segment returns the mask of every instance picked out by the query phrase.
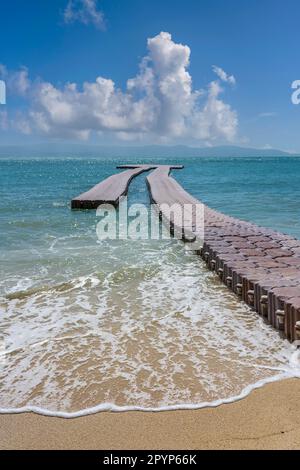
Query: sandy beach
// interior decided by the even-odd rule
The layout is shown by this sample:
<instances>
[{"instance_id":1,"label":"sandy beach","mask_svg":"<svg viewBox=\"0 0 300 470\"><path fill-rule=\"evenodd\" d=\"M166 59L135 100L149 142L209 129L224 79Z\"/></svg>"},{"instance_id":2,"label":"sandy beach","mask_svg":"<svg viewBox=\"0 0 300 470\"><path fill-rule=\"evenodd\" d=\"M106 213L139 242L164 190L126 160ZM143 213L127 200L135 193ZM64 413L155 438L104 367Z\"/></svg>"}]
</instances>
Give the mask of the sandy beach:
<instances>
[{"instance_id":1,"label":"sandy beach","mask_svg":"<svg viewBox=\"0 0 300 470\"><path fill-rule=\"evenodd\" d=\"M300 380L295 379L273 383L255 391L244 400L212 409L206 409L195 411L184 411L153 413L100 413L96 415L70 420L51 418L31 414L17 415L0 415L0 449L110 449L114 450L131 449L186 449L300 449L300 415L298 399L300 392Z\"/></svg>"}]
</instances>

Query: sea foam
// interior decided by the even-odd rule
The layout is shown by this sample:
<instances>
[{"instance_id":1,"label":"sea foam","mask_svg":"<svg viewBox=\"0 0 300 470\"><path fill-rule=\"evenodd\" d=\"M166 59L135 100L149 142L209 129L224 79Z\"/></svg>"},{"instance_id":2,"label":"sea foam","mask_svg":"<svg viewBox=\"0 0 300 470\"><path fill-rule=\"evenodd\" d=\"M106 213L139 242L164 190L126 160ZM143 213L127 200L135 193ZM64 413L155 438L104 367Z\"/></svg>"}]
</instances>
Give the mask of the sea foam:
<instances>
[{"instance_id":1,"label":"sea foam","mask_svg":"<svg viewBox=\"0 0 300 470\"><path fill-rule=\"evenodd\" d=\"M0 412L5 413L34 412L54 416L70 418L103 411L156 411L212 407L238 400L246 396L254 389L274 381L299 376L299 369L289 362L296 348L282 339L252 311L225 288L194 254L188 253L179 242L169 241L162 244L137 243L135 252L131 254L130 263L124 263L124 245L104 246L111 256L113 268L106 267L91 274L83 275L62 283L46 285L13 292L3 297L0 305L2 316L1 333L5 333L5 347L1 354L3 364L0 368Z\"/></svg>"}]
</instances>

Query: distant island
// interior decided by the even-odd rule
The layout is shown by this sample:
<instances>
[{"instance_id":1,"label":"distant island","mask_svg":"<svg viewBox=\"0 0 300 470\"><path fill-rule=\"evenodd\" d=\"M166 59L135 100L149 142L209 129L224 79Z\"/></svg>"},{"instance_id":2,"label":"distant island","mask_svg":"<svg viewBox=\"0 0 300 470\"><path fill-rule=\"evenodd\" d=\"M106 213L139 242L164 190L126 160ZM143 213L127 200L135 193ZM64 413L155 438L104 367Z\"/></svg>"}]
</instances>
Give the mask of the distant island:
<instances>
[{"instance_id":1,"label":"distant island","mask_svg":"<svg viewBox=\"0 0 300 470\"><path fill-rule=\"evenodd\" d=\"M56 157L66 157L66 158L87 156L91 158L106 158L104 157L121 158L166 158L203 157L270 157L278 157L297 156L295 154L275 149L262 149L233 146L225 146L205 147L199 148L182 145L170 146L155 145L137 146L108 146L80 144L69 144L52 143L46 144L4 146L0 146L0 157L5 158Z\"/></svg>"}]
</instances>

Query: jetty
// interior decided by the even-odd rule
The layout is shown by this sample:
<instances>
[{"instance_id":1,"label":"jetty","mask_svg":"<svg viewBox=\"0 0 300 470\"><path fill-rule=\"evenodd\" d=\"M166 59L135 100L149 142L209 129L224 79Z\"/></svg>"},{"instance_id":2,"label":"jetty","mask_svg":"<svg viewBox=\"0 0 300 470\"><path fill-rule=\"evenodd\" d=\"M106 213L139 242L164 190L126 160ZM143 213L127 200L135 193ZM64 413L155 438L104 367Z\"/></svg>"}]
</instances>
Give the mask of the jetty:
<instances>
[{"instance_id":1,"label":"jetty","mask_svg":"<svg viewBox=\"0 0 300 470\"><path fill-rule=\"evenodd\" d=\"M71 209L97 209L98 206L104 204L110 204L116 206L118 206L120 198L127 194L130 183L134 177L146 171L148 171L155 167L148 165L134 165L132 166L124 166L127 170L113 175L96 185L88 191L72 199L71 204ZM120 169L124 167L116 167Z\"/></svg>"},{"instance_id":2,"label":"jetty","mask_svg":"<svg viewBox=\"0 0 300 470\"><path fill-rule=\"evenodd\" d=\"M281 332L282 336L292 342L300 339L300 240L273 230L266 228L225 215L204 205L204 239L203 246L198 252L204 260L208 268L216 273L224 284L261 316L268 323ZM152 201L160 207L164 203L172 204L176 203L198 205L202 203L184 190L174 179L169 176L171 170L167 167L159 167L147 179Z\"/></svg>"},{"instance_id":3,"label":"jetty","mask_svg":"<svg viewBox=\"0 0 300 470\"><path fill-rule=\"evenodd\" d=\"M203 240L203 234L197 234L196 227L197 208L200 207L200 202L184 190L180 184L170 176L171 170L176 169L183 169L183 166L173 166L159 165L146 179L151 201L156 207L164 223L169 227L173 234L177 234L180 239L189 242L194 242L197 237ZM170 213L170 207L172 210Z\"/></svg>"},{"instance_id":4,"label":"jetty","mask_svg":"<svg viewBox=\"0 0 300 470\"><path fill-rule=\"evenodd\" d=\"M147 178L147 183L151 200L155 204L163 219L171 228L173 221L169 212L162 209L165 204L169 205L178 204L182 206L186 205L194 212L200 204L204 209L204 239L201 247L197 252L203 259L210 270L214 271L221 281L241 299L255 311L268 323L278 330L282 336L292 342L300 339L300 240L285 234L228 216L207 206L184 190L178 182L170 176L170 170L184 168L180 166L164 166L153 165L129 166L125 164L126 171L113 180L109 178L110 184L105 183L97 194L97 205L101 199L106 202L112 199L117 200L121 192L116 182L120 177L123 182L122 192L126 192L132 178L143 171L155 169ZM179 231L186 232L186 228L183 221L181 226L174 227ZM197 228L192 226L192 234L197 238ZM109 189L106 194L105 187Z\"/></svg>"}]
</instances>

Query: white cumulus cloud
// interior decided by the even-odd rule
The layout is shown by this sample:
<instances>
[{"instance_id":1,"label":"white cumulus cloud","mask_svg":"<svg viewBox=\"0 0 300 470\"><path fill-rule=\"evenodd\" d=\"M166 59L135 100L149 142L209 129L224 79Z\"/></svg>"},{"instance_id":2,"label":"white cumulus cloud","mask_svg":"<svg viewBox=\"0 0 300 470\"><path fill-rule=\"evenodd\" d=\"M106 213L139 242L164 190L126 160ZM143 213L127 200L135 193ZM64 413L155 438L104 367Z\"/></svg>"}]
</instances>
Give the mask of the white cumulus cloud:
<instances>
[{"instance_id":1,"label":"white cumulus cloud","mask_svg":"<svg viewBox=\"0 0 300 470\"><path fill-rule=\"evenodd\" d=\"M113 80L99 76L94 82L86 82L81 86L71 82L60 88L48 82L39 81L32 85L30 107L28 114L28 126L22 118L22 127L29 131L55 137L68 138L88 139L92 133L112 135L124 140L182 141L203 141L207 143L217 141L233 141L237 135L238 121L237 113L222 98L223 89L219 80L209 83L205 90L193 90L192 78L188 70L191 52L188 46L174 42L168 32L162 32L156 36L148 39L148 53L141 61L139 71L135 77L128 80L124 91L116 87Z\"/></svg>"},{"instance_id":2,"label":"white cumulus cloud","mask_svg":"<svg viewBox=\"0 0 300 470\"><path fill-rule=\"evenodd\" d=\"M80 22L86 25L91 24L102 30L105 26L105 21L103 12L98 8L98 4L97 0L69 0L67 4L63 14L65 23L69 23Z\"/></svg>"}]
</instances>

